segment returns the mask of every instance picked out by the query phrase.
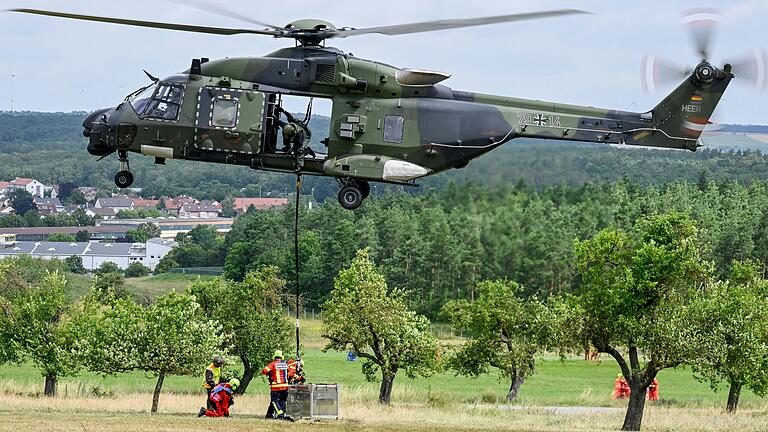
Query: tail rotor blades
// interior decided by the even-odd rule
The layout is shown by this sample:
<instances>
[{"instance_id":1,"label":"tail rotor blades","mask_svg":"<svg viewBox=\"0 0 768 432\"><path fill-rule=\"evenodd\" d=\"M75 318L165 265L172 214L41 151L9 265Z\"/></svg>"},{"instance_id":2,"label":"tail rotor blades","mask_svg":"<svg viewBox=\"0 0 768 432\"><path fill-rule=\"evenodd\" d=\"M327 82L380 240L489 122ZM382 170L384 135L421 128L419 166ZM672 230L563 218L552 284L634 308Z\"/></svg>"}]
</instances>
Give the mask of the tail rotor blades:
<instances>
[{"instance_id":1,"label":"tail rotor blades","mask_svg":"<svg viewBox=\"0 0 768 432\"><path fill-rule=\"evenodd\" d=\"M657 57L653 55L649 55L644 57L641 68L641 79L644 91L648 93L655 92L657 88L667 84L679 82L687 76L691 71L679 66L673 64Z\"/></svg>"},{"instance_id":2,"label":"tail rotor blades","mask_svg":"<svg viewBox=\"0 0 768 432\"><path fill-rule=\"evenodd\" d=\"M756 49L748 56L740 58L734 59L730 62L734 75L738 78L744 78L754 86L758 91L764 91L768 85L768 52L764 49Z\"/></svg>"},{"instance_id":3,"label":"tail rotor blades","mask_svg":"<svg viewBox=\"0 0 768 432\"><path fill-rule=\"evenodd\" d=\"M712 38L721 19L719 12L714 9L695 9L685 12L682 18L683 23L688 27L696 50L702 61L706 61L709 57Z\"/></svg>"}]
</instances>

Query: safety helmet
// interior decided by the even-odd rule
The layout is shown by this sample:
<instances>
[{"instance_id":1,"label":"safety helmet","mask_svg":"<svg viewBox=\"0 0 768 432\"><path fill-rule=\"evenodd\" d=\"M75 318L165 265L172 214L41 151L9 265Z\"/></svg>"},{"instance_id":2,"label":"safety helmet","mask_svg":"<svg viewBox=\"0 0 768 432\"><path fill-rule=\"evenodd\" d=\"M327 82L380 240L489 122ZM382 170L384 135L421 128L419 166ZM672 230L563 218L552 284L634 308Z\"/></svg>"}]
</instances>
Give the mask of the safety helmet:
<instances>
[{"instance_id":1,"label":"safety helmet","mask_svg":"<svg viewBox=\"0 0 768 432\"><path fill-rule=\"evenodd\" d=\"M617 378L622 378L623 376L623 374L622 373L618 373L617 376Z\"/></svg>"},{"instance_id":2,"label":"safety helmet","mask_svg":"<svg viewBox=\"0 0 768 432\"><path fill-rule=\"evenodd\" d=\"M275 350L274 353L273 357L283 359L283 354L282 350Z\"/></svg>"},{"instance_id":3,"label":"safety helmet","mask_svg":"<svg viewBox=\"0 0 768 432\"><path fill-rule=\"evenodd\" d=\"M240 383L239 379L235 378L231 378L228 382L232 390L236 390L240 384Z\"/></svg>"},{"instance_id":4,"label":"safety helmet","mask_svg":"<svg viewBox=\"0 0 768 432\"><path fill-rule=\"evenodd\" d=\"M224 358L218 355L213 357L212 361L214 365L214 366L218 367L222 366L225 362Z\"/></svg>"}]
</instances>

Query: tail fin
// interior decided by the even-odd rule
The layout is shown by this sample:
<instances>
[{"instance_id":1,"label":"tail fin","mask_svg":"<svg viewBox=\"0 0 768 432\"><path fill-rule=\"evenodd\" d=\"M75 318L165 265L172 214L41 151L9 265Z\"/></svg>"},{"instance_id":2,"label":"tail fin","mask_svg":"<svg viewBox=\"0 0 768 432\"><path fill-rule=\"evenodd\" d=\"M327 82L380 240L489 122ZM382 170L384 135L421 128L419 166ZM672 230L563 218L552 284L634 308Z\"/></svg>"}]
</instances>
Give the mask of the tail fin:
<instances>
[{"instance_id":1,"label":"tail fin","mask_svg":"<svg viewBox=\"0 0 768 432\"><path fill-rule=\"evenodd\" d=\"M644 115L651 116L654 128L662 131L664 135L656 133L646 137L641 144L665 147L696 149L698 145L698 139L709 122L711 116L733 76L731 72L731 66L726 64L722 70L718 69L706 62L701 62L689 77L650 112Z\"/></svg>"}]
</instances>

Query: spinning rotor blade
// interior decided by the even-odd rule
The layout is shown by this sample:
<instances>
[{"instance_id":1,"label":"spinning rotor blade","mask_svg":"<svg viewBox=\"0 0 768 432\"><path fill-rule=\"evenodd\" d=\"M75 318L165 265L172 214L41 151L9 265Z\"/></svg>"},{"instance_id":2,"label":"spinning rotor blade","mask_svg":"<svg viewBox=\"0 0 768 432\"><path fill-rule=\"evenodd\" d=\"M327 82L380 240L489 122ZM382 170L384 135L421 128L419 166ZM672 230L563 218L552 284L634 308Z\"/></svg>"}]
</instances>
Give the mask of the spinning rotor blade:
<instances>
[{"instance_id":1,"label":"spinning rotor blade","mask_svg":"<svg viewBox=\"0 0 768 432\"><path fill-rule=\"evenodd\" d=\"M685 12L682 18L683 23L689 28L697 52L700 56L702 61L706 61L709 57L709 50L712 38L717 25L720 21L720 15L716 9L695 9Z\"/></svg>"},{"instance_id":2,"label":"spinning rotor blade","mask_svg":"<svg viewBox=\"0 0 768 432\"><path fill-rule=\"evenodd\" d=\"M81 20L109 23L133 26L163 29L201 33L224 35L247 34L257 34L275 36L282 36L284 32L276 30L265 30L243 29L212 27L156 22L145 21L85 15L32 9L12 9L8 11L15 12Z\"/></svg>"},{"instance_id":3,"label":"spinning rotor blade","mask_svg":"<svg viewBox=\"0 0 768 432\"><path fill-rule=\"evenodd\" d=\"M342 38L352 36L375 33L387 35L397 35L459 28L526 20L577 14L589 14L589 12L572 9L562 9L549 11L474 18L464 19L455 19L441 20L395 25L374 27L358 29L341 29L332 36Z\"/></svg>"},{"instance_id":4,"label":"spinning rotor blade","mask_svg":"<svg viewBox=\"0 0 768 432\"><path fill-rule=\"evenodd\" d=\"M758 90L765 90L768 85L768 51L756 49L750 56L735 59L729 62L732 66L734 75L738 78L745 78L751 82Z\"/></svg>"},{"instance_id":5,"label":"spinning rotor blade","mask_svg":"<svg viewBox=\"0 0 768 432\"><path fill-rule=\"evenodd\" d=\"M653 55L650 55L643 58L641 73L641 79L644 91L650 93L655 91L660 86L672 83L678 83L690 74L690 70L672 64Z\"/></svg>"},{"instance_id":6,"label":"spinning rotor blade","mask_svg":"<svg viewBox=\"0 0 768 432\"><path fill-rule=\"evenodd\" d=\"M171 2L195 8L203 11L238 20L271 29L280 29L281 27L255 20L252 18L218 4L213 3L201 0L170 0Z\"/></svg>"}]
</instances>

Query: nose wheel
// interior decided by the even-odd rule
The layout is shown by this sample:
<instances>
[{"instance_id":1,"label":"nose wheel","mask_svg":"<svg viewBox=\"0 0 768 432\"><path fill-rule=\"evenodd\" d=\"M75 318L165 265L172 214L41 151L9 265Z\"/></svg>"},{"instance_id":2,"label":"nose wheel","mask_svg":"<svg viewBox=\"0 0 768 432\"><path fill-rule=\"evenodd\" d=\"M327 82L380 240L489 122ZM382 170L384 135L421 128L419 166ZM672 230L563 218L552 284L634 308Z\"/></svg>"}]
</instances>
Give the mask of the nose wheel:
<instances>
[{"instance_id":1,"label":"nose wheel","mask_svg":"<svg viewBox=\"0 0 768 432\"><path fill-rule=\"evenodd\" d=\"M342 207L349 210L353 210L359 208L370 193L370 187L369 183L363 180L349 179L344 180L340 180L343 186L340 190L338 196L338 200Z\"/></svg>"},{"instance_id":2,"label":"nose wheel","mask_svg":"<svg viewBox=\"0 0 768 432\"><path fill-rule=\"evenodd\" d=\"M114 179L116 185L120 188L126 188L130 187L133 182L134 177L130 171L130 169L127 157L127 153L122 151L119 152L120 170L116 175Z\"/></svg>"}]
</instances>

